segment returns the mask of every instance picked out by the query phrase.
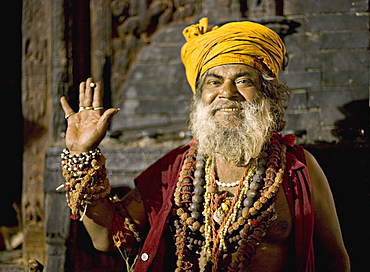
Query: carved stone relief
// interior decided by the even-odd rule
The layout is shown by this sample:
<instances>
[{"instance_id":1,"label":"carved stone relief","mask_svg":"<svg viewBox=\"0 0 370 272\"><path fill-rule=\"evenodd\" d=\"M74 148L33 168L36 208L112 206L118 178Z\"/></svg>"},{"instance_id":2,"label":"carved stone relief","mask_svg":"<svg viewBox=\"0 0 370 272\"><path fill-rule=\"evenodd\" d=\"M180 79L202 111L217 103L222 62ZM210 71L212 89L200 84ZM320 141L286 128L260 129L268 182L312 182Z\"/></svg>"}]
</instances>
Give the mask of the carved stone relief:
<instances>
[{"instance_id":1,"label":"carved stone relief","mask_svg":"<svg viewBox=\"0 0 370 272\"><path fill-rule=\"evenodd\" d=\"M201 0L155 0L151 1L127 0L112 0L110 4L112 19L112 88L116 92L112 95L114 101L121 101L123 84L125 83L128 72L136 59L137 53L141 50L144 45L151 43L150 37L156 30L164 27L171 22L191 22L198 13L200 9Z\"/></svg>"},{"instance_id":2,"label":"carved stone relief","mask_svg":"<svg viewBox=\"0 0 370 272\"><path fill-rule=\"evenodd\" d=\"M248 8L248 12L247 14L248 18L253 20L257 19L270 18L276 16L276 1L274 0L249 0L248 2L247 0Z\"/></svg>"},{"instance_id":3,"label":"carved stone relief","mask_svg":"<svg viewBox=\"0 0 370 272\"><path fill-rule=\"evenodd\" d=\"M185 22L190 23L195 14L199 14L200 10L200 5L199 0L188 0L190 1L182 0L174 0L174 6L175 10L173 14L173 20L176 22Z\"/></svg>"},{"instance_id":4,"label":"carved stone relief","mask_svg":"<svg viewBox=\"0 0 370 272\"><path fill-rule=\"evenodd\" d=\"M49 144L50 110L50 100L48 80L48 32L47 13L48 4L40 0L23 1L23 45L22 74L22 108L24 119L24 130L23 179L22 212L23 216L22 222L24 235L23 252L23 258L25 263L30 259L36 259L42 263L45 261L44 226L44 217L43 204L44 200L43 189L44 153Z\"/></svg>"}]
</instances>

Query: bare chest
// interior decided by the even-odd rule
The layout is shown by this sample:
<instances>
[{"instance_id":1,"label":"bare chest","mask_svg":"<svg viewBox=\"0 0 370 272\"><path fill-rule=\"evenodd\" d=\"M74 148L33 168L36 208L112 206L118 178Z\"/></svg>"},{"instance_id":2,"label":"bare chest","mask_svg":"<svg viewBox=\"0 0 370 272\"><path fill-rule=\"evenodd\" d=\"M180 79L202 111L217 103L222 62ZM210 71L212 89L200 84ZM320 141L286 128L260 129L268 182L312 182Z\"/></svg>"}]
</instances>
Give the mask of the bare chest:
<instances>
[{"instance_id":1,"label":"bare chest","mask_svg":"<svg viewBox=\"0 0 370 272\"><path fill-rule=\"evenodd\" d=\"M248 271L267 271L271 272L278 271L295 271L295 263L291 257L294 249L294 246L291 238L293 225L290 211L283 188L281 185L276 202L276 219L272 222L267 230L266 234L261 243L257 248L256 252L252 259L248 267Z\"/></svg>"},{"instance_id":2,"label":"bare chest","mask_svg":"<svg viewBox=\"0 0 370 272\"><path fill-rule=\"evenodd\" d=\"M282 185L281 185L275 202L276 212L276 219L272 221L267 230L266 235L258 247L254 256L252 257L251 262L248 266L248 271L267 271L271 272L276 271L294 271L294 262L289 262L290 258L290 254L292 254L293 246L290 239L292 234L293 224L289 206ZM231 188L227 188L231 195L235 193L235 189ZM224 256L224 261L231 257Z\"/></svg>"}]
</instances>

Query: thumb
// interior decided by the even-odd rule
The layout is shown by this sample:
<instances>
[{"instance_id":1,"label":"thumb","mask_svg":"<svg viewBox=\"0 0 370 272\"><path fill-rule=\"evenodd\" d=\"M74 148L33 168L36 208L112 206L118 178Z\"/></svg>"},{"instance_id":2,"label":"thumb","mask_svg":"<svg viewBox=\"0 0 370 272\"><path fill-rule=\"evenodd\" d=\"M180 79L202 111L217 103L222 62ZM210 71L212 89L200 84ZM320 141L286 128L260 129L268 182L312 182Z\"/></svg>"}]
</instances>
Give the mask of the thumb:
<instances>
[{"instance_id":1,"label":"thumb","mask_svg":"<svg viewBox=\"0 0 370 272\"><path fill-rule=\"evenodd\" d=\"M97 124L98 128L104 128L106 129L110 122L110 121L115 114L119 112L120 109L118 108L111 108L107 110L106 110L100 118Z\"/></svg>"}]
</instances>

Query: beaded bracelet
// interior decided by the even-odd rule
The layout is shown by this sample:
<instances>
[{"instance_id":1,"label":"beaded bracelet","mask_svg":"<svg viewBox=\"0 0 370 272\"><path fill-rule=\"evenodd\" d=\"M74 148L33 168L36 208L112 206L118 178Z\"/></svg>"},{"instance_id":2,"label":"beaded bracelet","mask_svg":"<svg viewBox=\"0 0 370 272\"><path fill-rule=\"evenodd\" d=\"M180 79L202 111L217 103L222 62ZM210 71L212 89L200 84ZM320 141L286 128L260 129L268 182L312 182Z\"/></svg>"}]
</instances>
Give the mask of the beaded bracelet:
<instances>
[{"instance_id":1,"label":"beaded bracelet","mask_svg":"<svg viewBox=\"0 0 370 272\"><path fill-rule=\"evenodd\" d=\"M87 205L91 203L91 200L96 200L104 198L110 194L111 187L109 185L109 181L106 176L105 159L99 148L97 148L91 151L73 155L71 155L68 149L64 149L61 155L61 159L62 173L65 179L65 183L59 186L57 190L65 187L67 202L72 212L71 219L79 219L79 212L84 212L80 219L81 221L87 209Z\"/></svg>"}]
</instances>

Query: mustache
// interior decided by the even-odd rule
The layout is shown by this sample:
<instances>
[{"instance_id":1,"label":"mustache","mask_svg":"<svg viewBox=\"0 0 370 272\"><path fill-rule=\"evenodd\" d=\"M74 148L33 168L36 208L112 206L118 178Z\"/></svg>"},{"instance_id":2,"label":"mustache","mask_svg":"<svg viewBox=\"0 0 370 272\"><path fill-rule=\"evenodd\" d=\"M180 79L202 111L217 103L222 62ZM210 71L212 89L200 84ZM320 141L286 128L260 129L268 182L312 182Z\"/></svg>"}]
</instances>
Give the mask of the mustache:
<instances>
[{"instance_id":1,"label":"mustache","mask_svg":"<svg viewBox=\"0 0 370 272\"><path fill-rule=\"evenodd\" d=\"M222 109L229 108L234 108L241 111L245 109L250 108L257 105L257 103L253 101L249 102L250 101L235 101L229 100L231 101L226 101L214 102L209 105L208 106L209 111L214 115L216 112Z\"/></svg>"}]
</instances>

